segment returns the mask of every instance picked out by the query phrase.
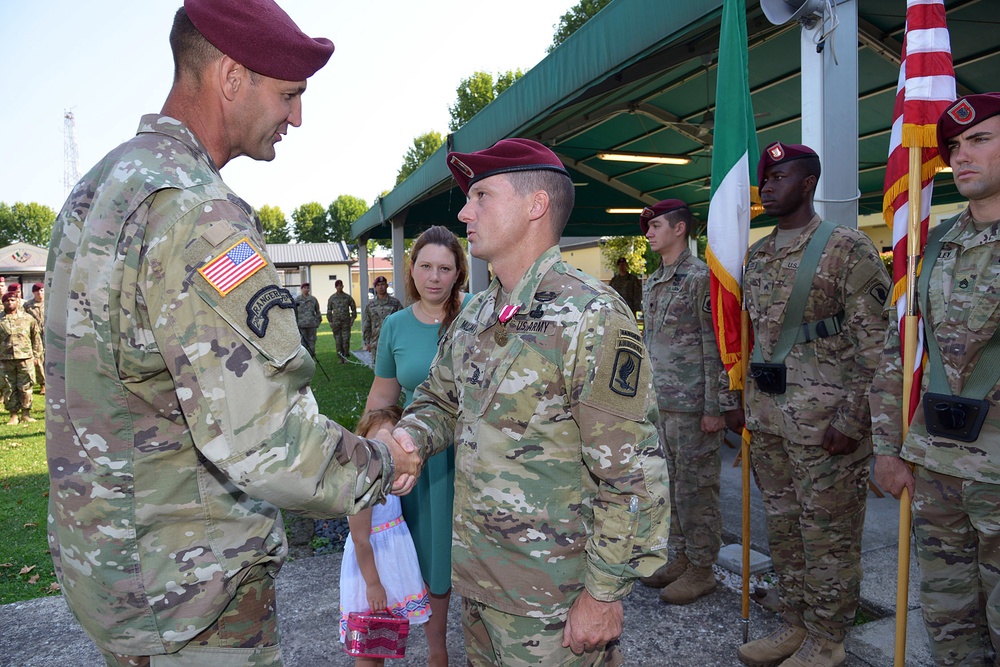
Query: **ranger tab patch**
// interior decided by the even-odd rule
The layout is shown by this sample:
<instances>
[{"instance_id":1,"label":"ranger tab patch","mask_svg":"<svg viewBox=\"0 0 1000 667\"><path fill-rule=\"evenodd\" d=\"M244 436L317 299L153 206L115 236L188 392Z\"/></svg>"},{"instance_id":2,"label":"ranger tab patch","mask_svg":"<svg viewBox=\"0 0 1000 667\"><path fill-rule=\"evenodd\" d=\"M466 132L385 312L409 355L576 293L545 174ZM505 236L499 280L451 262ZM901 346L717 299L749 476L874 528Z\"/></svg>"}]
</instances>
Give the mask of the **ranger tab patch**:
<instances>
[{"instance_id":1,"label":"ranger tab patch","mask_svg":"<svg viewBox=\"0 0 1000 667\"><path fill-rule=\"evenodd\" d=\"M620 330L615 345L616 352L612 374L609 385L610 390L622 396L635 397L638 391L640 371L644 349L641 337L637 333L626 330Z\"/></svg>"},{"instance_id":2,"label":"ranger tab patch","mask_svg":"<svg viewBox=\"0 0 1000 667\"><path fill-rule=\"evenodd\" d=\"M289 291L276 285L270 285L259 290L248 302L246 306L247 318L247 325L258 337L264 338L269 322L268 311L275 306L283 308L294 308L294 301Z\"/></svg>"},{"instance_id":3,"label":"ranger tab patch","mask_svg":"<svg viewBox=\"0 0 1000 667\"><path fill-rule=\"evenodd\" d=\"M202 267L198 271L212 287L218 291L220 295L224 296L241 284L255 273L267 265L266 260L250 244L246 238L239 241L224 252L210 261Z\"/></svg>"}]
</instances>

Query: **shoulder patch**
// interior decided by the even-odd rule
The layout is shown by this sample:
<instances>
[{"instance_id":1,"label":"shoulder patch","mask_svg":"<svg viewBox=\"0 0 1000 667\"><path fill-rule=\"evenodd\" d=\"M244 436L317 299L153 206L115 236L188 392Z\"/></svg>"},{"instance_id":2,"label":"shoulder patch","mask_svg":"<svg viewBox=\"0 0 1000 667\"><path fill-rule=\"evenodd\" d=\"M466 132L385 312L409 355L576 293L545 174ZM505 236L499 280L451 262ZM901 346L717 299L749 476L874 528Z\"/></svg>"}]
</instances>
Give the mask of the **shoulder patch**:
<instances>
[{"instance_id":1,"label":"shoulder patch","mask_svg":"<svg viewBox=\"0 0 1000 667\"><path fill-rule=\"evenodd\" d=\"M628 397L635 397L638 391L640 370L643 359L643 353L644 349L641 337L637 333L626 330L619 330L617 338L614 345L615 355L611 377L609 381L609 387L614 393Z\"/></svg>"},{"instance_id":2,"label":"shoulder patch","mask_svg":"<svg viewBox=\"0 0 1000 667\"><path fill-rule=\"evenodd\" d=\"M703 312L708 313L712 313L712 305L711 294L706 294L702 307Z\"/></svg>"},{"instance_id":3,"label":"shoulder patch","mask_svg":"<svg viewBox=\"0 0 1000 667\"><path fill-rule=\"evenodd\" d=\"M294 308L294 301L289 291L276 285L269 285L259 290L248 302L246 306L248 327L260 338L264 338L269 322L268 311L275 306L283 308Z\"/></svg>"},{"instance_id":4,"label":"shoulder patch","mask_svg":"<svg viewBox=\"0 0 1000 667\"><path fill-rule=\"evenodd\" d=\"M230 292L259 270L267 266L267 262L261 254L244 238L197 270L205 279L220 295L224 296Z\"/></svg>"}]
</instances>

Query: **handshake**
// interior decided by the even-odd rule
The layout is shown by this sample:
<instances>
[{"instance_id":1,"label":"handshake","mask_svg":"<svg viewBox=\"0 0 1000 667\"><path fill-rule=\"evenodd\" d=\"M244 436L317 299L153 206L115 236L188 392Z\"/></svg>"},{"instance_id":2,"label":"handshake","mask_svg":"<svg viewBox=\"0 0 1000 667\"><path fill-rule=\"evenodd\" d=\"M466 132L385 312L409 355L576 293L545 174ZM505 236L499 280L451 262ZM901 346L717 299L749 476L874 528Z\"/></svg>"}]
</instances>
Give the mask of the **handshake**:
<instances>
[{"instance_id":1,"label":"handshake","mask_svg":"<svg viewBox=\"0 0 1000 667\"><path fill-rule=\"evenodd\" d=\"M395 477L391 491L395 495L399 496L408 494L414 486L422 468L423 460L413 440L405 430L397 428L391 433L386 429L379 430L375 436L376 439L386 444L392 457L395 471Z\"/></svg>"}]
</instances>

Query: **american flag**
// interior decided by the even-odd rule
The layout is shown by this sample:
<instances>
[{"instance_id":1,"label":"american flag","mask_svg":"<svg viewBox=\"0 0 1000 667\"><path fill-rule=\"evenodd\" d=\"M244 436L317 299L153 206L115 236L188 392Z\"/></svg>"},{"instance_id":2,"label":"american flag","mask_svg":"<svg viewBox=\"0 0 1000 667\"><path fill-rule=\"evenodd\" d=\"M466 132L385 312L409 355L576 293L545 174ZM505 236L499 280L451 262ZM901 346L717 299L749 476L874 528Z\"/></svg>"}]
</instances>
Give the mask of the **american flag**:
<instances>
[{"instance_id":1,"label":"american flag","mask_svg":"<svg viewBox=\"0 0 1000 667\"><path fill-rule=\"evenodd\" d=\"M893 299L896 305L901 340L905 340L907 245L909 207L909 147L921 147L920 240L919 246L921 255L926 242L934 175L945 166L938 153L936 130L937 120L956 97L956 86L943 0L907 0L906 25L884 186L883 216L893 232ZM917 348L915 352L914 376L910 396L910 420L919 402L922 372L921 363L923 356L923 326L918 322Z\"/></svg>"},{"instance_id":2,"label":"american flag","mask_svg":"<svg viewBox=\"0 0 1000 667\"><path fill-rule=\"evenodd\" d=\"M206 280L212 286L223 296L229 292L266 265L266 260L245 240L241 240L221 255L215 258L198 271Z\"/></svg>"}]
</instances>

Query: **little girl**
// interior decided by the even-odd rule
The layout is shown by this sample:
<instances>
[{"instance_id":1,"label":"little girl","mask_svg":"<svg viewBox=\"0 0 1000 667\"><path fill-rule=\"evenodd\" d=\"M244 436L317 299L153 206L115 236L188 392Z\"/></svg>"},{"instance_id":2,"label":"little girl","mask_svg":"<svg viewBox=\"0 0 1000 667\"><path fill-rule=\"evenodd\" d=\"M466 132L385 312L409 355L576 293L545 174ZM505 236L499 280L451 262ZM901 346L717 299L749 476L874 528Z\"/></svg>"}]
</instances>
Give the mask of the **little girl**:
<instances>
[{"instance_id":1,"label":"little girl","mask_svg":"<svg viewBox=\"0 0 1000 667\"><path fill-rule=\"evenodd\" d=\"M400 617L408 618L411 625L421 624L427 621L431 613L429 595L420 572L418 560L409 530L403 519L399 497L388 495L385 503L361 511L349 518L350 538L345 545L340 577L341 608L340 641L345 642L349 612L387 610ZM401 408L396 406L367 411L359 421L355 432L364 437L372 437L382 428L391 431L401 416ZM355 667L382 667L384 659L355 657Z\"/></svg>"}]
</instances>

